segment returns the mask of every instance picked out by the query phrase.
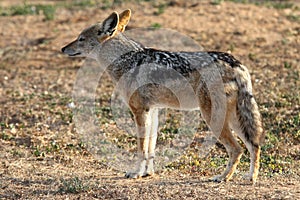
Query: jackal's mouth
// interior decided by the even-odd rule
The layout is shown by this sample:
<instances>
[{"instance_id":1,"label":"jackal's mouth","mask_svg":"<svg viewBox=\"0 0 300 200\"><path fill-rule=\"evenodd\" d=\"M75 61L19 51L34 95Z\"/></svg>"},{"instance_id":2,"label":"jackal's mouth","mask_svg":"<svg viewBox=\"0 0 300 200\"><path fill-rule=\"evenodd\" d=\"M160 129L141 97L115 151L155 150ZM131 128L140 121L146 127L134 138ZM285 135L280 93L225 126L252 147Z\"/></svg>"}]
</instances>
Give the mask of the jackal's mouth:
<instances>
[{"instance_id":1,"label":"jackal's mouth","mask_svg":"<svg viewBox=\"0 0 300 200\"><path fill-rule=\"evenodd\" d=\"M71 54L67 54L70 56L74 56L81 55L81 53L79 52L77 53Z\"/></svg>"}]
</instances>

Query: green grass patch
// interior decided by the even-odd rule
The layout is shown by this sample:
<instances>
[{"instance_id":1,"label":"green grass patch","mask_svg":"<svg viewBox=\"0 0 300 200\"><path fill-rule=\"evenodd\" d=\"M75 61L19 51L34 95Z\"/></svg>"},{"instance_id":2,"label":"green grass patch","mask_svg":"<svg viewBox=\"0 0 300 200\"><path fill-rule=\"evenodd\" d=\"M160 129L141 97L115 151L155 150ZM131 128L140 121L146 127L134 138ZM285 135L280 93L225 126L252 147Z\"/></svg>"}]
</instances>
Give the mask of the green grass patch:
<instances>
[{"instance_id":1,"label":"green grass patch","mask_svg":"<svg viewBox=\"0 0 300 200\"><path fill-rule=\"evenodd\" d=\"M114 5L121 4L120 0L115 1L105 0L75 0L77 1L64 2L60 2L53 4L27 4L25 0L24 3L19 5L15 5L8 7L0 7L0 16L6 16L27 15L38 15L42 13L44 16L46 21L47 20L53 20L55 16L56 9L60 7L63 7L68 9L81 8L79 9L90 7L95 7L99 6L103 10L111 7Z\"/></svg>"},{"instance_id":2,"label":"green grass patch","mask_svg":"<svg viewBox=\"0 0 300 200\"><path fill-rule=\"evenodd\" d=\"M293 22L300 22L300 15L295 15L291 14L286 16L288 20L292 21Z\"/></svg>"},{"instance_id":3,"label":"green grass patch","mask_svg":"<svg viewBox=\"0 0 300 200\"><path fill-rule=\"evenodd\" d=\"M214 0L210 1L211 4L214 5L219 5L225 0Z\"/></svg>"},{"instance_id":4,"label":"green grass patch","mask_svg":"<svg viewBox=\"0 0 300 200\"><path fill-rule=\"evenodd\" d=\"M33 155L37 157L45 157L45 152L44 152L39 148L41 147L35 147L33 150Z\"/></svg>"},{"instance_id":5,"label":"green grass patch","mask_svg":"<svg viewBox=\"0 0 300 200\"><path fill-rule=\"evenodd\" d=\"M78 1L73 1L72 5L71 3L72 6L85 7L91 7L96 5L96 1L94 0L82 0L80 1L76 0Z\"/></svg>"},{"instance_id":6,"label":"green grass patch","mask_svg":"<svg viewBox=\"0 0 300 200\"><path fill-rule=\"evenodd\" d=\"M274 155L268 154L263 154L261 157L260 161L261 165L261 170L266 176L271 177L275 175L284 174L290 174L294 172L289 168L289 165L294 161L289 156L283 157L278 154Z\"/></svg>"},{"instance_id":7,"label":"green grass patch","mask_svg":"<svg viewBox=\"0 0 300 200\"><path fill-rule=\"evenodd\" d=\"M62 180L62 186L60 188L59 192L62 193L70 193L77 194L81 192L85 192L89 190L90 188L90 186L82 181L80 178L76 177L65 180Z\"/></svg>"},{"instance_id":8,"label":"green grass patch","mask_svg":"<svg viewBox=\"0 0 300 200\"><path fill-rule=\"evenodd\" d=\"M153 23L151 26L151 28L158 29L162 27L163 26L159 23Z\"/></svg>"},{"instance_id":9,"label":"green grass patch","mask_svg":"<svg viewBox=\"0 0 300 200\"><path fill-rule=\"evenodd\" d=\"M267 0L266 5L277 9L282 9L293 8L294 6L294 4L290 2L278 1L279 2L268 1Z\"/></svg>"},{"instance_id":10,"label":"green grass patch","mask_svg":"<svg viewBox=\"0 0 300 200\"><path fill-rule=\"evenodd\" d=\"M291 2L286 1L282 0L280 1L268 0L223 0L225 1L227 1L237 3L241 3L254 4L259 6L263 6L270 7L277 9L282 9L293 8L296 6ZM224 1L222 0L212 0L211 3L215 5L217 5L223 2Z\"/></svg>"},{"instance_id":11,"label":"green grass patch","mask_svg":"<svg viewBox=\"0 0 300 200\"><path fill-rule=\"evenodd\" d=\"M43 13L45 20L53 20L54 18L55 12L57 7L54 5L29 4L23 3L25 4L20 5L16 5L9 7L6 8L0 7L0 15L2 16L6 16L25 15L37 15L41 13Z\"/></svg>"},{"instance_id":12,"label":"green grass patch","mask_svg":"<svg viewBox=\"0 0 300 200\"><path fill-rule=\"evenodd\" d=\"M3 131L0 136L0 139L7 141L9 141L15 138L11 135L9 134L7 134L7 133Z\"/></svg>"},{"instance_id":13,"label":"green grass patch","mask_svg":"<svg viewBox=\"0 0 300 200\"><path fill-rule=\"evenodd\" d=\"M165 8L168 6L165 4L159 4L157 7L157 11L154 12L155 15L160 15L164 13L165 12Z\"/></svg>"}]
</instances>

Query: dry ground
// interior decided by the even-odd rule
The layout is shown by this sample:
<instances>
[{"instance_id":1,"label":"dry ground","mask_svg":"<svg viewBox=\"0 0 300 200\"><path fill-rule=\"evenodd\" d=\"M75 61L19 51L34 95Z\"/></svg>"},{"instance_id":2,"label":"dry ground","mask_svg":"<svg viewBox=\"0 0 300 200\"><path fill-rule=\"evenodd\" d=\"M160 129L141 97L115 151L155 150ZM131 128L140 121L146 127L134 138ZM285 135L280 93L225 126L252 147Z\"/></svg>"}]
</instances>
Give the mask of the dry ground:
<instances>
[{"instance_id":1,"label":"dry ground","mask_svg":"<svg viewBox=\"0 0 300 200\"><path fill-rule=\"evenodd\" d=\"M1 9L0 26L0 108L0 199L164 199L300 199L300 130L299 100L300 84L299 76L300 68L300 16L299 3L291 1L283 1L279 4L268 1L263 5L225 1L126 1L126 3L105 1L27 1L28 4L44 3L45 7L30 7L32 14L25 15L23 1L12 0L0 2ZM231 182L225 183L206 182L207 177L223 170L226 156L223 147L217 145L205 159L197 160L197 156L182 159L164 171L152 177L139 180L126 180L122 173L109 169L101 162L93 158L86 149L75 129L72 119L72 110L67 106L72 100L72 91L77 71L84 61L80 59L70 59L60 53L60 48L75 38L78 33L87 26L103 19L114 10L120 11L126 8L132 8L133 15L129 28L146 27L160 27L173 29L191 37L208 50L230 51L250 69L254 85L255 92L264 120L267 141L263 147L261 172L258 183L254 186L242 179L242 175L249 165L247 156L243 157L238 171ZM114 123L105 111L99 114L103 120L99 128L116 131ZM112 89L108 82L105 92L99 98L106 101ZM41 10L32 12L33 8Z\"/></svg>"}]
</instances>

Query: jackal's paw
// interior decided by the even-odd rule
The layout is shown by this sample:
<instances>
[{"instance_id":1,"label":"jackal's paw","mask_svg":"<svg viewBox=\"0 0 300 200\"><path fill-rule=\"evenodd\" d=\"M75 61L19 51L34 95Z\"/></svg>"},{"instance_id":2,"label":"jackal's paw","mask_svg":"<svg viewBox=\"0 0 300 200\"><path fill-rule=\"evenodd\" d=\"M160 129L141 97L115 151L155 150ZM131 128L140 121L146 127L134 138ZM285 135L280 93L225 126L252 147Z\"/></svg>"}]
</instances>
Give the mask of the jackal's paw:
<instances>
[{"instance_id":1,"label":"jackal's paw","mask_svg":"<svg viewBox=\"0 0 300 200\"><path fill-rule=\"evenodd\" d=\"M130 178L134 179L139 178L144 176L146 169L146 159L142 158L140 158L136 163L136 167L128 172L126 172L125 176L126 178Z\"/></svg>"},{"instance_id":2,"label":"jackal's paw","mask_svg":"<svg viewBox=\"0 0 300 200\"><path fill-rule=\"evenodd\" d=\"M154 171L153 164L148 164L146 168L145 175L146 176L150 176L154 175Z\"/></svg>"},{"instance_id":3,"label":"jackal's paw","mask_svg":"<svg viewBox=\"0 0 300 200\"><path fill-rule=\"evenodd\" d=\"M226 182L230 180L231 176L230 177L220 174L222 175L217 175L213 177L210 178L209 181L216 182L220 183L221 182L225 181Z\"/></svg>"},{"instance_id":4,"label":"jackal's paw","mask_svg":"<svg viewBox=\"0 0 300 200\"><path fill-rule=\"evenodd\" d=\"M135 179L140 178L144 176L144 173L140 172L126 172L125 177L128 178Z\"/></svg>"},{"instance_id":5,"label":"jackal's paw","mask_svg":"<svg viewBox=\"0 0 300 200\"><path fill-rule=\"evenodd\" d=\"M257 179L254 175L250 173L246 173L243 177L243 179L253 182L251 183L254 184L256 183L256 179Z\"/></svg>"},{"instance_id":6,"label":"jackal's paw","mask_svg":"<svg viewBox=\"0 0 300 200\"><path fill-rule=\"evenodd\" d=\"M209 178L209 181L216 182L220 183L221 182L225 180L224 176L220 175L219 175Z\"/></svg>"},{"instance_id":7,"label":"jackal's paw","mask_svg":"<svg viewBox=\"0 0 300 200\"><path fill-rule=\"evenodd\" d=\"M154 170L147 170L144 175L145 177L148 176L153 176L154 174Z\"/></svg>"}]
</instances>

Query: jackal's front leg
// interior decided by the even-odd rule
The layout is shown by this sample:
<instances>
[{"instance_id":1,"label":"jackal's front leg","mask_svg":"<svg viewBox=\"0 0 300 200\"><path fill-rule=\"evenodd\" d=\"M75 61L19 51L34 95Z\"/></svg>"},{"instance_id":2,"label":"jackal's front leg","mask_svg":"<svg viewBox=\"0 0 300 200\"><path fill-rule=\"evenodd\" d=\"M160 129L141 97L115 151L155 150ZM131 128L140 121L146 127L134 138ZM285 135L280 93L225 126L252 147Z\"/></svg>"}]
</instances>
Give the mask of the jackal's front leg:
<instances>
[{"instance_id":1,"label":"jackal's front leg","mask_svg":"<svg viewBox=\"0 0 300 200\"><path fill-rule=\"evenodd\" d=\"M152 120L152 111L139 110L133 113L134 114L137 132L137 153L138 159L136 165L134 169L128 172L124 175L128 178L136 178L141 177L147 175L147 164L149 156L148 149L149 151L149 144Z\"/></svg>"},{"instance_id":2,"label":"jackal's front leg","mask_svg":"<svg viewBox=\"0 0 300 200\"><path fill-rule=\"evenodd\" d=\"M150 136L149 141L148 154L148 158L146 166L146 170L145 174L148 175L153 175L154 173L154 167L155 149L157 140L158 128L158 109L156 108L157 109L150 110L151 124Z\"/></svg>"}]
</instances>

